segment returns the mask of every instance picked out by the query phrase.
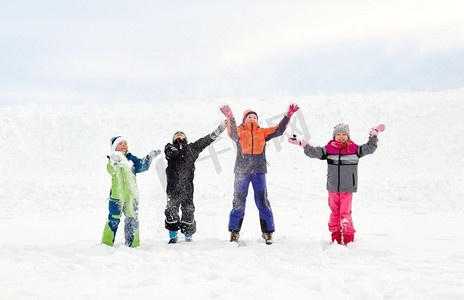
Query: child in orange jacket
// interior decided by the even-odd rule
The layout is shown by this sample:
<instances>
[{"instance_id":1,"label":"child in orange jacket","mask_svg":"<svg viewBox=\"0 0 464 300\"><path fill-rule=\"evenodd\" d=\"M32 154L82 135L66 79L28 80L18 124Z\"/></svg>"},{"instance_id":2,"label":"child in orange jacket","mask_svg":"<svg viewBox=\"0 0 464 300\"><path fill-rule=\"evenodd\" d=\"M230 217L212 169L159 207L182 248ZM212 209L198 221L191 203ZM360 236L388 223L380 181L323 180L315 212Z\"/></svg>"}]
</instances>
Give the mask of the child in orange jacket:
<instances>
[{"instance_id":1,"label":"child in orange jacket","mask_svg":"<svg viewBox=\"0 0 464 300\"><path fill-rule=\"evenodd\" d=\"M286 114L277 126L270 128L261 128L258 124L258 116L256 112L252 110L245 111L243 115L241 124L237 127L234 116L228 105L221 107L221 112L228 118L228 132L230 137L237 144L237 153L234 171L235 175L234 188L233 208L230 214L228 227L231 234L230 242L238 242L240 232L245 212L246 199L250 182L253 185L255 202L259 212L262 235L267 245L273 243L272 235L275 230L273 215L269 200L268 201L265 173L267 173L267 164L265 154L265 145L267 141L283 134L291 117L299 108L296 104L292 104Z\"/></svg>"}]
</instances>

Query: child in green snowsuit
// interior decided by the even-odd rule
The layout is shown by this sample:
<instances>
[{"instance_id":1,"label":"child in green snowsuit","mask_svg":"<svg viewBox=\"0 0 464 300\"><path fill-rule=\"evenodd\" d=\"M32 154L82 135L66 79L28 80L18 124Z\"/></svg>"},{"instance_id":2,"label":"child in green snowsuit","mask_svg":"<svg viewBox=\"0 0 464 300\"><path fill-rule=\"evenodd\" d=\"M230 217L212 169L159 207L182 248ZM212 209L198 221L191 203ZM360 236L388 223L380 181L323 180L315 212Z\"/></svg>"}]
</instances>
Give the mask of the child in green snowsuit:
<instances>
[{"instance_id":1,"label":"child in green snowsuit","mask_svg":"<svg viewBox=\"0 0 464 300\"><path fill-rule=\"evenodd\" d=\"M153 150L148 155L141 159L137 158L128 151L128 147L126 139L121 136L111 138L111 149L112 153L108 156L109 160L107 166L108 173L112 176L112 184L110 192L108 220L104 228L102 243L113 247L117 229L120 222L121 212L125 214L125 224L124 228L125 236L125 244L130 247L135 247L140 246L138 212L138 189L136 181L136 174L148 170L152 161L160 152L160 150Z\"/></svg>"}]
</instances>

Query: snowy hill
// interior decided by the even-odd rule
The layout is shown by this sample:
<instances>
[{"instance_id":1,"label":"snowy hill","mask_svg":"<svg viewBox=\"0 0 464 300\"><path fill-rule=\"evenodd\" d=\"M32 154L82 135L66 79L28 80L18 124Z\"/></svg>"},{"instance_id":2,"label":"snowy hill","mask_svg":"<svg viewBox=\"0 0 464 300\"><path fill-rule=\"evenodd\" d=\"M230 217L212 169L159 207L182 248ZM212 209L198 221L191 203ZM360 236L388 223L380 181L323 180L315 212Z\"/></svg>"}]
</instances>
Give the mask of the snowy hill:
<instances>
[{"instance_id":1,"label":"snowy hill","mask_svg":"<svg viewBox=\"0 0 464 300\"><path fill-rule=\"evenodd\" d=\"M175 102L161 101L152 103L101 105L0 106L0 138L3 143L1 162L3 174L0 178L0 210L2 214L0 230L0 299L147 299L285 299L464 299L464 242L462 238L464 203L464 159L462 155L464 126L464 89L439 92L349 94L315 95L279 98L201 99ZM369 128L380 123L386 123L386 131L380 134L379 148L374 154L361 159L359 167L359 191L353 197L353 218L357 232L355 242L347 247L331 245L327 224L329 212L325 187L326 162L307 158L301 148L288 144L285 137L268 143L268 191L276 222L275 243L267 247L261 238L257 210L249 195L240 248L228 242L227 222L232 200L234 148L225 133L214 145L217 162L206 149L196 164L195 201L198 230L193 243L168 244L164 221L165 194L163 188L164 157L157 158L149 171L137 175L140 194L140 216L141 246L135 250L124 247L121 223L114 248L100 245L102 230L107 218L107 200L111 180L106 168L110 137L123 134L128 140L130 152L140 157L155 148L163 148L176 130L184 130L191 142L212 131L223 118L217 107L228 102L237 117L247 108L256 109L263 127L279 118L291 101L299 104L302 112L285 134L300 131L306 124L313 145L326 145L335 124L346 121L350 126L353 140L359 144L366 142Z\"/></svg>"}]
</instances>

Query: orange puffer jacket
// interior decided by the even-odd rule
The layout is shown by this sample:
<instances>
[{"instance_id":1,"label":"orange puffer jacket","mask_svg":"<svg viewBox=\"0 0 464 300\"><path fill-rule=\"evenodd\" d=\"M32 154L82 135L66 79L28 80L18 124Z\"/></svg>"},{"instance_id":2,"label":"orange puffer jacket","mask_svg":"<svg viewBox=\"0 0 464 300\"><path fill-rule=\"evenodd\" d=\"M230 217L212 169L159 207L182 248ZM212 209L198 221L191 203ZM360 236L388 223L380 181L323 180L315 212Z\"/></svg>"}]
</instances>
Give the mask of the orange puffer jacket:
<instances>
[{"instance_id":1,"label":"orange puffer jacket","mask_svg":"<svg viewBox=\"0 0 464 300\"><path fill-rule=\"evenodd\" d=\"M237 143L237 153L234 171L234 173L267 173L267 164L265 154L265 148L266 142L273 138L277 137L283 134L290 119L285 115L277 126L269 128L261 128L254 122L248 122L236 127L235 118L228 119L228 130L229 136Z\"/></svg>"}]
</instances>

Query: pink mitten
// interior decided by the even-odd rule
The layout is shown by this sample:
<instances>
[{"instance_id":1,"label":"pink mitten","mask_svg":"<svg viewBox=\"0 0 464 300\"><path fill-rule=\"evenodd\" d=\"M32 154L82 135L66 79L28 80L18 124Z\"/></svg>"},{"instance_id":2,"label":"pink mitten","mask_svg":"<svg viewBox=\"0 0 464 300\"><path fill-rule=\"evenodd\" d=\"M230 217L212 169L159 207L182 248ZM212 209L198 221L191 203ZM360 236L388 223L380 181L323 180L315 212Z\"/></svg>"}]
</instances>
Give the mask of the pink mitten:
<instances>
[{"instance_id":1,"label":"pink mitten","mask_svg":"<svg viewBox=\"0 0 464 300\"><path fill-rule=\"evenodd\" d=\"M372 136L377 136L378 134L379 133L385 130L385 125L383 124L378 125L377 127L373 128L369 131L369 134Z\"/></svg>"},{"instance_id":2,"label":"pink mitten","mask_svg":"<svg viewBox=\"0 0 464 300\"><path fill-rule=\"evenodd\" d=\"M290 143L296 145L298 145L304 148L307 144L307 142L303 139L301 140L297 139L295 135L294 136L293 138L289 138L288 141Z\"/></svg>"},{"instance_id":3,"label":"pink mitten","mask_svg":"<svg viewBox=\"0 0 464 300\"><path fill-rule=\"evenodd\" d=\"M378 125L375 129L376 130L378 131L376 132L383 132L385 129L385 125L383 124Z\"/></svg>"},{"instance_id":4,"label":"pink mitten","mask_svg":"<svg viewBox=\"0 0 464 300\"><path fill-rule=\"evenodd\" d=\"M229 119L232 118L234 118L233 112L232 111L228 105L223 105L225 106L220 107L220 111Z\"/></svg>"},{"instance_id":5,"label":"pink mitten","mask_svg":"<svg viewBox=\"0 0 464 300\"><path fill-rule=\"evenodd\" d=\"M289 107L287 115L287 117L291 118L290 117L297 111L298 111L299 108L297 104L291 104Z\"/></svg>"}]
</instances>

